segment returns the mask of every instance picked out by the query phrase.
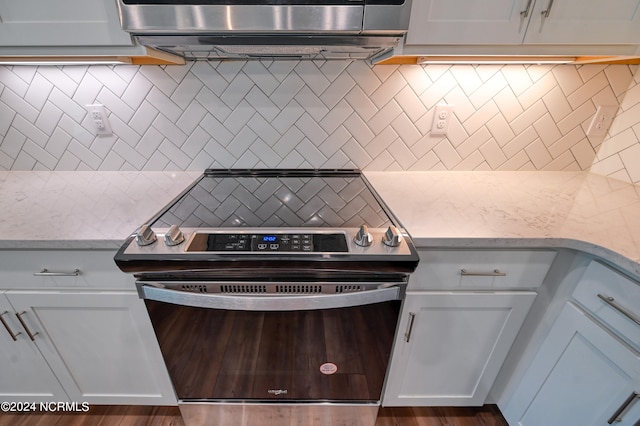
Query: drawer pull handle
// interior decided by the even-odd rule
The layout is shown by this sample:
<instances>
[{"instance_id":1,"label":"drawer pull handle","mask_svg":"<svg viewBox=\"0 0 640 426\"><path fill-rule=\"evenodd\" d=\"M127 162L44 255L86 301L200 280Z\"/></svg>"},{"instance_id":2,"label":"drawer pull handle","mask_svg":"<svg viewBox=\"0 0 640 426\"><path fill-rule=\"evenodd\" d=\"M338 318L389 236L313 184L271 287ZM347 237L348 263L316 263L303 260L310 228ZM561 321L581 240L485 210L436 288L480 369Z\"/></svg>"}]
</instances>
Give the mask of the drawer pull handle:
<instances>
[{"instance_id":1,"label":"drawer pull handle","mask_svg":"<svg viewBox=\"0 0 640 426\"><path fill-rule=\"evenodd\" d=\"M462 276L476 276L495 277L504 276L508 275L504 272L499 271L501 270L496 269L490 272L475 272L471 271L471 272L465 269L461 269L460 274Z\"/></svg>"},{"instance_id":2,"label":"drawer pull handle","mask_svg":"<svg viewBox=\"0 0 640 426\"><path fill-rule=\"evenodd\" d=\"M640 392L634 391L629 396L609 419L607 422L608 424L612 424L615 422L621 422L622 420L621 416L622 414L636 398L640 398Z\"/></svg>"},{"instance_id":3,"label":"drawer pull handle","mask_svg":"<svg viewBox=\"0 0 640 426\"><path fill-rule=\"evenodd\" d=\"M532 0L528 0L525 10L521 11L520 14L522 18L527 18L529 14L531 5L532 4Z\"/></svg>"},{"instance_id":4,"label":"drawer pull handle","mask_svg":"<svg viewBox=\"0 0 640 426\"><path fill-rule=\"evenodd\" d=\"M35 276L76 276L80 275L80 270L78 269L74 269L73 271L69 272L54 272L50 271L46 268L43 268L41 271L33 274Z\"/></svg>"},{"instance_id":5,"label":"drawer pull handle","mask_svg":"<svg viewBox=\"0 0 640 426\"><path fill-rule=\"evenodd\" d=\"M0 313L0 321L6 329L9 334L14 341L17 341L17 336L21 334L21 332L15 333L12 331L8 324L2 317L3 316L8 313L8 311L4 311L1 315Z\"/></svg>"},{"instance_id":6,"label":"drawer pull handle","mask_svg":"<svg viewBox=\"0 0 640 426\"><path fill-rule=\"evenodd\" d=\"M550 0L545 11L544 9L541 13L541 14L543 17L544 18L548 18L550 14L552 6L553 6L554 0Z\"/></svg>"},{"instance_id":7,"label":"drawer pull handle","mask_svg":"<svg viewBox=\"0 0 640 426\"><path fill-rule=\"evenodd\" d=\"M410 318L407 330L405 333L405 341L408 343L410 340L413 327L415 318L415 313L411 312L410 311L409 316Z\"/></svg>"},{"instance_id":8,"label":"drawer pull handle","mask_svg":"<svg viewBox=\"0 0 640 426\"><path fill-rule=\"evenodd\" d=\"M26 314L26 311L22 311L21 313L16 313L17 318L29 337L32 341L35 341L34 337L40 333L36 331L35 333L31 332L31 331L23 320L22 315Z\"/></svg>"},{"instance_id":9,"label":"drawer pull handle","mask_svg":"<svg viewBox=\"0 0 640 426\"><path fill-rule=\"evenodd\" d=\"M635 315L629 311L625 308L616 303L614 298L601 294L597 294L597 296L610 306L629 319L634 322L638 325L640 325L640 318Z\"/></svg>"}]
</instances>

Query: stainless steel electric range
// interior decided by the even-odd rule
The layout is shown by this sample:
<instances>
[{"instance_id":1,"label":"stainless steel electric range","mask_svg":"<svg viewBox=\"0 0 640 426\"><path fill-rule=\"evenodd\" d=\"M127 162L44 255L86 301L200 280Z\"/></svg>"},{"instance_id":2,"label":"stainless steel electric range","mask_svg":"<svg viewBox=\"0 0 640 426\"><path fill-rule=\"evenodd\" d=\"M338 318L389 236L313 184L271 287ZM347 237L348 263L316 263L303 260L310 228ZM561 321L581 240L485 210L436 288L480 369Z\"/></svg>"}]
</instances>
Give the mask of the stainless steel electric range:
<instances>
[{"instance_id":1,"label":"stainless steel electric range","mask_svg":"<svg viewBox=\"0 0 640 426\"><path fill-rule=\"evenodd\" d=\"M121 269L135 276L140 297L145 300L186 424L313 424L306 421L319 418L320 424L374 424L380 399L407 279L419 261L410 237L358 170L206 170L196 182L126 240L114 259Z\"/></svg>"}]
</instances>

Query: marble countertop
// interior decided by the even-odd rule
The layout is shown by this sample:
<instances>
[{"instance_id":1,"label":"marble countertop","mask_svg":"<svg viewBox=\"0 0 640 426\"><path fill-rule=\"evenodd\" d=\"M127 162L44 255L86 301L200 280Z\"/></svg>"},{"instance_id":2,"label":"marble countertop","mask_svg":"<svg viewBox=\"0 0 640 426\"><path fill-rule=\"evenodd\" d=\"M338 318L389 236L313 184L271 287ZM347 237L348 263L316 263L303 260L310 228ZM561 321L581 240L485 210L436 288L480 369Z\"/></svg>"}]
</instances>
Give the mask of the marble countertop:
<instances>
[{"instance_id":1,"label":"marble countertop","mask_svg":"<svg viewBox=\"0 0 640 426\"><path fill-rule=\"evenodd\" d=\"M612 262L640 277L640 186L584 172L365 172L366 176L411 235L419 247L458 248L560 247L581 250ZM2 204L0 215L0 249L118 248L127 236L155 214L199 176L201 172L12 172L0 172L0 197Z\"/></svg>"},{"instance_id":2,"label":"marble countertop","mask_svg":"<svg viewBox=\"0 0 640 426\"><path fill-rule=\"evenodd\" d=\"M411 235L417 246L427 248L471 248L520 248L559 247L580 250L609 261L640 277L640 186L585 172L369 172L365 175Z\"/></svg>"},{"instance_id":3,"label":"marble countertop","mask_svg":"<svg viewBox=\"0 0 640 426\"><path fill-rule=\"evenodd\" d=\"M142 224L153 216L199 176L201 172L79 172L12 171L0 173L0 199L2 203L0 214L0 249L49 249L82 248L106 249L119 248L124 240Z\"/></svg>"}]
</instances>

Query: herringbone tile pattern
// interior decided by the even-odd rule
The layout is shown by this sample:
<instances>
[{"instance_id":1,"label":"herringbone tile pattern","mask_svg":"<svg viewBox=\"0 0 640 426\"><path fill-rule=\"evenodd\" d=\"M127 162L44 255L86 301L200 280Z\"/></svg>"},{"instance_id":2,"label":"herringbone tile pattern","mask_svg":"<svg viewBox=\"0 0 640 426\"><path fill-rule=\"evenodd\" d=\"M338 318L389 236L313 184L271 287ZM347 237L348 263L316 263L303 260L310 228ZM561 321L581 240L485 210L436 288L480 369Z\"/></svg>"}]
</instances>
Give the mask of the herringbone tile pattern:
<instances>
[{"instance_id":1,"label":"herringbone tile pattern","mask_svg":"<svg viewBox=\"0 0 640 426\"><path fill-rule=\"evenodd\" d=\"M371 66L362 61L241 61L231 62L196 62L181 66L120 66L0 67L0 170L200 170L207 167L242 168L355 167L368 170L582 170L590 168L602 139L588 139L585 132L598 104L617 104L633 80L633 65L479 66ZM96 137L84 105L93 103L105 104L114 135ZM447 137L430 135L434 107L441 102L456 105Z\"/></svg>"},{"instance_id":2,"label":"herringbone tile pattern","mask_svg":"<svg viewBox=\"0 0 640 426\"><path fill-rule=\"evenodd\" d=\"M626 92L620 98L620 109L609 131L609 136L603 143L599 150L591 170L596 173L615 178L628 182L638 184L640 183L640 72L636 69L634 79Z\"/></svg>"},{"instance_id":3,"label":"herringbone tile pattern","mask_svg":"<svg viewBox=\"0 0 640 426\"><path fill-rule=\"evenodd\" d=\"M281 226L298 227L312 226L325 227L359 227L363 222L374 228L380 228L391 224L388 218L361 179L350 177L288 177L237 177L232 179L228 177L208 177L202 180L181 200L174 205L154 225L168 227L176 223L186 227L277 227Z\"/></svg>"}]
</instances>

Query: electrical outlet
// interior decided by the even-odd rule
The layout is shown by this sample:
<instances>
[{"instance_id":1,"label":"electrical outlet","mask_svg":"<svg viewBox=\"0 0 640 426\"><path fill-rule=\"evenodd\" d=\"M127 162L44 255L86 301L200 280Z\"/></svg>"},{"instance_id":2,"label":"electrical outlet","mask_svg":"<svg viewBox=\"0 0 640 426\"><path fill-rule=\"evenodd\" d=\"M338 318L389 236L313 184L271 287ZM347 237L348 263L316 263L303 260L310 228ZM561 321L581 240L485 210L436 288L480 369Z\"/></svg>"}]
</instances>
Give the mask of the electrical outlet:
<instances>
[{"instance_id":1,"label":"electrical outlet","mask_svg":"<svg viewBox=\"0 0 640 426\"><path fill-rule=\"evenodd\" d=\"M612 123L618 107L614 105L599 105L587 131L587 136L605 136L611 124Z\"/></svg>"},{"instance_id":2,"label":"electrical outlet","mask_svg":"<svg viewBox=\"0 0 640 426\"><path fill-rule=\"evenodd\" d=\"M112 131L111 126L109 122L106 110L102 104L93 104L89 105L86 105L86 107L94 124L95 130L98 135L112 135Z\"/></svg>"},{"instance_id":3,"label":"electrical outlet","mask_svg":"<svg viewBox=\"0 0 640 426\"><path fill-rule=\"evenodd\" d=\"M450 120L453 113L453 105L436 105L432 124L431 131L431 135L446 135Z\"/></svg>"}]
</instances>

